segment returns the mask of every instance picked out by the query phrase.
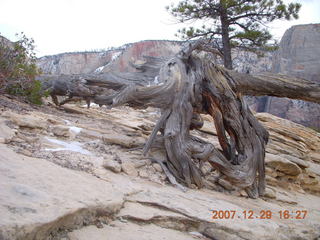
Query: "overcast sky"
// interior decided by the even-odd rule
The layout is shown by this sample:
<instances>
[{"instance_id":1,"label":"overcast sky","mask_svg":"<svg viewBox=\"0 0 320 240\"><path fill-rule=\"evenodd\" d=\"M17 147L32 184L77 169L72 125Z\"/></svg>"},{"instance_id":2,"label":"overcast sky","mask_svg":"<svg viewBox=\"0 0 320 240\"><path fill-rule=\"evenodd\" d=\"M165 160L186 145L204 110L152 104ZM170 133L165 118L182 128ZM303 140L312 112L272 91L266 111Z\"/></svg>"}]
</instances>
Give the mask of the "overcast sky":
<instances>
[{"instance_id":1,"label":"overcast sky","mask_svg":"<svg viewBox=\"0 0 320 240\"><path fill-rule=\"evenodd\" d=\"M127 43L143 40L158 39L163 39L178 40L174 35L181 25L175 23L174 19L165 11L165 6L179 2L179 0L0 0L0 7L1 11L0 22L0 33L14 42L16 33L23 32L29 37L35 40L37 57L65 52L104 49L111 47L117 47ZM295 0L303 5L300 14L300 19L296 21L284 22L278 22L272 25L272 33L279 39L286 29L292 25L314 23L320 23L320 0Z\"/></svg>"}]
</instances>

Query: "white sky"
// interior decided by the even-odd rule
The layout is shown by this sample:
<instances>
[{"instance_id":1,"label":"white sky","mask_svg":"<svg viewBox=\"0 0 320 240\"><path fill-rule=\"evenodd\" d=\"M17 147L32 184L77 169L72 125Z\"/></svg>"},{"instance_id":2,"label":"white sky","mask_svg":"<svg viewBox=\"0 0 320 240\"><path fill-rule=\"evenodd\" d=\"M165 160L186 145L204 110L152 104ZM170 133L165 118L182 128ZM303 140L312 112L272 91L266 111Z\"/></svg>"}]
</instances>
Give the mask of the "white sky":
<instances>
[{"instance_id":1,"label":"white sky","mask_svg":"<svg viewBox=\"0 0 320 240\"><path fill-rule=\"evenodd\" d=\"M158 39L163 39L178 40L174 35L181 25L175 23L174 19L165 11L165 6L179 2L179 0L0 0L0 8L1 12L0 21L0 34L3 35L13 41L15 40L15 33L24 32L27 36L35 40L37 57L65 52L104 49L110 47L117 47L127 43L143 40ZM303 4L300 14L300 19L296 21L284 22L278 22L272 25L272 33L279 39L286 29L292 25L312 23L320 23L320 0L294 0ZM285 0L287 3L291 0Z\"/></svg>"}]
</instances>

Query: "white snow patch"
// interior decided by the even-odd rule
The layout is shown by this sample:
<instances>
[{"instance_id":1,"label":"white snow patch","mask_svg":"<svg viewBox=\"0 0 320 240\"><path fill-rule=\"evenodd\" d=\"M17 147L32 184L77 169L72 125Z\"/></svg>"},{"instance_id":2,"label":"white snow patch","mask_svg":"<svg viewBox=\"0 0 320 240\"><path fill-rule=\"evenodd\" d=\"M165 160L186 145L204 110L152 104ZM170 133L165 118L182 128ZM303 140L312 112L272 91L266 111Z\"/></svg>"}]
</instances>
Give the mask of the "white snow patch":
<instances>
[{"instance_id":1,"label":"white snow patch","mask_svg":"<svg viewBox=\"0 0 320 240\"><path fill-rule=\"evenodd\" d=\"M117 51L119 52L114 52L111 56L111 61L105 65L97 68L97 69L93 72L98 73L102 72L104 68L108 66L119 57L122 53L122 51Z\"/></svg>"},{"instance_id":2,"label":"white snow patch","mask_svg":"<svg viewBox=\"0 0 320 240\"><path fill-rule=\"evenodd\" d=\"M97 108L99 107L99 105L95 103L90 103L90 107ZM83 104L85 105L81 105L81 107L86 108L87 108L87 104Z\"/></svg>"},{"instance_id":3,"label":"white snow patch","mask_svg":"<svg viewBox=\"0 0 320 240\"><path fill-rule=\"evenodd\" d=\"M99 68L95 69L94 73L99 73L103 70L106 65L105 66L97 67Z\"/></svg>"},{"instance_id":4,"label":"white snow patch","mask_svg":"<svg viewBox=\"0 0 320 240\"><path fill-rule=\"evenodd\" d=\"M68 120L64 120L64 122L68 125L70 125L72 123Z\"/></svg>"},{"instance_id":5,"label":"white snow patch","mask_svg":"<svg viewBox=\"0 0 320 240\"><path fill-rule=\"evenodd\" d=\"M47 140L52 143L63 146L59 148L47 148L44 150L49 151L69 151L78 152L82 154L89 155L93 155L91 152L81 147L84 144L82 144L78 142L66 142L61 140L55 139L50 138L46 137L46 141Z\"/></svg>"},{"instance_id":6,"label":"white snow patch","mask_svg":"<svg viewBox=\"0 0 320 240\"><path fill-rule=\"evenodd\" d=\"M118 51L120 52L116 52L112 54L111 61L113 61L117 59L122 53L122 51Z\"/></svg>"},{"instance_id":7,"label":"white snow patch","mask_svg":"<svg viewBox=\"0 0 320 240\"><path fill-rule=\"evenodd\" d=\"M82 130L83 129L75 126L71 126L70 128L69 126L69 130L74 133L77 134L79 134Z\"/></svg>"},{"instance_id":8,"label":"white snow patch","mask_svg":"<svg viewBox=\"0 0 320 240\"><path fill-rule=\"evenodd\" d=\"M199 237L204 237L204 235L198 232L189 232L189 234Z\"/></svg>"},{"instance_id":9,"label":"white snow patch","mask_svg":"<svg viewBox=\"0 0 320 240\"><path fill-rule=\"evenodd\" d=\"M157 76L155 76L154 81L155 84L157 85L159 82L159 77Z\"/></svg>"}]
</instances>

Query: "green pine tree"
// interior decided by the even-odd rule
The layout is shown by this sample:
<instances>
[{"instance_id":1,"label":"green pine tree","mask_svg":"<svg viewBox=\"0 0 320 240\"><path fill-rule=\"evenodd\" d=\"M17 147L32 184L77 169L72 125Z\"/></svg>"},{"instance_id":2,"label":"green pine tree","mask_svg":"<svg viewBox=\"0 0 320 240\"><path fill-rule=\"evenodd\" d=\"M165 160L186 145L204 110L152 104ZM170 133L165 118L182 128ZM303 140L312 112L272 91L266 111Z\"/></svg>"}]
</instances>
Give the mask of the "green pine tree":
<instances>
[{"instance_id":1,"label":"green pine tree","mask_svg":"<svg viewBox=\"0 0 320 240\"><path fill-rule=\"evenodd\" d=\"M297 19L301 5L297 3L284 4L282 0L184 0L175 5L168 6L167 9L179 22L188 22L196 20L205 20L206 24L200 28L189 27L188 29L184 28L179 30L178 35L184 39L190 39L202 37L210 40L224 54L224 66L229 69L232 69L231 48L238 47L251 51L257 52L257 50L270 47L269 41L273 38L265 25L277 19L282 19L289 20L293 18Z\"/></svg>"}]
</instances>

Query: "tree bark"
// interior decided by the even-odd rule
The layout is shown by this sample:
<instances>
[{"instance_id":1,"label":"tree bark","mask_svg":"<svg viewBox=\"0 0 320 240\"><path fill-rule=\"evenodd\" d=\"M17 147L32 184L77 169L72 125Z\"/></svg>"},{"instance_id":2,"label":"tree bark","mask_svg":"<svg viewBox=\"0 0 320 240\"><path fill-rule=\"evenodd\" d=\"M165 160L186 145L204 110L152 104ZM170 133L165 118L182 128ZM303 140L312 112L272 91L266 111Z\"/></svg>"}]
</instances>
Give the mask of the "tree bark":
<instances>
[{"instance_id":1,"label":"tree bark","mask_svg":"<svg viewBox=\"0 0 320 240\"><path fill-rule=\"evenodd\" d=\"M223 59L224 63L224 67L230 70L234 69L233 68L232 63L231 48L229 34L229 27L227 10L221 3L220 11L221 31L222 42L223 48L223 53L224 57Z\"/></svg>"},{"instance_id":2,"label":"tree bark","mask_svg":"<svg viewBox=\"0 0 320 240\"><path fill-rule=\"evenodd\" d=\"M203 42L196 42L185 47L174 57L162 64L155 64L155 68L139 66L141 72L127 73L123 74L111 72L100 74L88 74L68 76L64 75L51 78L61 81L69 80L81 82L80 86L90 89L90 96L96 103L108 105L112 107L126 104L132 107L137 108L152 106L161 109L162 114L147 142L143 150L146 155L151 148L159 145L166 151L167 160L164 164L165 171L170 181L177 186L181 184L203 186L202 178L199 169L199 162L208 161L212 166L220 171L234 186L245 189L250 197L255 198L263 195L265 187L265 168L264 163L265 149L268 139L268 133L253 115L242 96L247 95L268 95L301 99L320 103L320 85L304 80L281 75L269 74L252 75L236 73L218 66L207 57L194 54L195 50L204 50ZM191 135L190 129L201 128L203 123L199 113L212 115L216 128L221 150L216 148L211 144ZM112 93L106 94L92 89L98 86L102 89L112 89ZM157 76L159 84L148 86L145 85ZM209 49L208 52L216 52Z\"/></svg>"}]
</instances>

